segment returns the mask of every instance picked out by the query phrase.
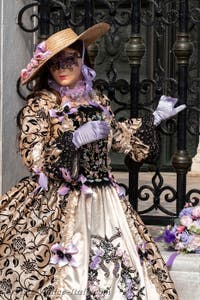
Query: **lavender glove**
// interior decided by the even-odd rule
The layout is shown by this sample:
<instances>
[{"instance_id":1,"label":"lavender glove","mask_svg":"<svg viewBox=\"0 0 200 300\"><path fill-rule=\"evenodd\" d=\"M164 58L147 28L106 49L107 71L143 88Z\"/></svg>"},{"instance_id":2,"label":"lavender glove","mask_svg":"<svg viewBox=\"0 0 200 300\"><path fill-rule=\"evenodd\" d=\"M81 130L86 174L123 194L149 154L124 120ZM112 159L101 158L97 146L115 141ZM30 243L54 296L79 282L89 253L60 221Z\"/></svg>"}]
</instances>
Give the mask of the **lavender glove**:
<instances>
[{"instance_id":1,"label":"lavender glove","mask_svg":"<svg viewBox=\"0 0 200 300\"><path fill-rule=\"evenodd\" d=\"M81 146L104 138L108 135L109 131L109 128L107 124L103 121L89 121L76 130L75 131L73 134L73 138L72 141L77 148L81 147Z\"/></svg>"},{"instance_id":2,"label":"lavender glove","mask_svg":"<svg viewBox=\"0 0 200 300\"><path fill-rule=\"evenodd\" d=\"M156 109L153 113L154 117L154 125L157 126L161 123L161 121L165 120L174 116L186 108L186 105L184 104L177 107L174 107L178 100L177 98L173 98L169 96L162 95L159 101L158 105Z\"/></svg>"}]
</instances>

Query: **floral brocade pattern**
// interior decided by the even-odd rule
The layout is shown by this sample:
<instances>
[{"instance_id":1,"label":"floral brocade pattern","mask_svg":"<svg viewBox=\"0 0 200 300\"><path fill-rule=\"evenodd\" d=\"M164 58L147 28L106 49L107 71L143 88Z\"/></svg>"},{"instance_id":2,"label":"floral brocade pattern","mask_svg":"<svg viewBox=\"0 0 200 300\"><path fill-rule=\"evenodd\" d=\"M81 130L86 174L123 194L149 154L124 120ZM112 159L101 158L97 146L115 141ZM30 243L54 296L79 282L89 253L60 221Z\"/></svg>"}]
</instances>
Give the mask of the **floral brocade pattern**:
<instances>
[{"instance_id":1,"label":"floral brocade pattern","mask_svg":"<svg viewBox=\"0 0 200 300\"><path fill-rule=\"evenodd\" d=\"M22 181L1 198L0 215L1 221L0 230L1 228L0 248L0 299L10 299L14 300L21 299L49 299L45 297L45 289L54 281L55 267L49 264L51 253L50 249L52 244L61 239L61 230L64 220L65 215L62 204L63 197L58 198L53 187L50 188L48 192L42 193L35 195L33 191L38 184L29 178Z\"/></svg>"},{"instance_id":2,"label":"floral brocade pattern","mask_svg":"<svg viewBox=\"0 0 200 300\"><path fill-rule=\"evenodd\" d=\"M144 280L141 270L145 265L148 272L148 276L157 288L159 295L165 295L165 300L178 298L172 282L162 259L154 243L137 215L119 194L117 185L111 175L109 152L111 147L117 151L126 153L135 160L140 161L145 160L157 147L156 135L150 135L154 129L151 116L147 118L149 121L138 119L122 122L116 122L110 108L108 99L104 96L96 94L90 103L74 107L58 105L55 94L47 91L43 91L28 100L27 105L21 110L20 121L19 150L24 163L32 174L28 177L23 179L0 198L0 300L57 300L80 299L69 297L74 290L79 289L79 283L82 282L82 288L87 290L87 296L82 294L81 299L109 299L110 286L115 286L123 299L145 299L145 289ZM110 127L110 133L107 139L97 141L76 149L72 142L73 131L85 123L93 120L104 120ZM51 264L52 248L56 244L66 247L66 243L72 243L77 247L76 259L82 263L78 268L68 265L64 266L65 272L56 264ZM133 260L131 253L133 248L126 245L123 229L127 225L126 238L134 240L135 246L147 242L148 260L144 256L142 268L137 252ZM139 132L149 132L149 140L143 140L143 135ZM66 296L58 296L59 289L62 285ZM115 283L106 285L105 282L108 278ZM124 222L119 231L118 225L124 217ZM65 274L67 283L61 279ZM154 264L149 263L149 258Z\"/></svg>"}]
</instances>

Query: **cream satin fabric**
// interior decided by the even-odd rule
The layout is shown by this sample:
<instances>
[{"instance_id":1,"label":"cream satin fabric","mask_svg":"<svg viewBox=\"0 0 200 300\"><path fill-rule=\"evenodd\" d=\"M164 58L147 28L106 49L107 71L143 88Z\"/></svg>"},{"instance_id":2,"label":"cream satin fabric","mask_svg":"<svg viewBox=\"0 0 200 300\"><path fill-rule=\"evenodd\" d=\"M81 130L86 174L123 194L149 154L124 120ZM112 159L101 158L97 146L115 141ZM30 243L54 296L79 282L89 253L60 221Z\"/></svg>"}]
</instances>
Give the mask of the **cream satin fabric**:
<instances>
[{"instance_id":1,"label":"cream satin fabric","mask_svg":"<svg viewBox=\"0 0 200 300\"><path fill-rule=\"evenodd\" d=\"M79 249L79 253L76 254L76 258L80 264L80 266L76 268L68 266L65 266L60 269L57 285L57 290L54 299L71 300L82 300L86 299L87 286L88 282L88 269L90 248L94 246L91 245L91 235L94 235L111 238L116 232L116 228L119 228L122 235L112 242L115 246L120 242L120 249L125 250L130 258L131 262L137 269L141 282L141 286L146 286L145 295L141 300L157 300L161 299L156 290L155 287L148 278L146 270L141 265L137 250L122 207L118 196L115 189L109 186L101 188L99 187L94 188L92 194L86 195L82 193L79 198L77 206L75 210L75 223L73 241ZM100 268L100 287L103 289L109 286L110 290L109 295L102 296L102 299L116 300L127 299L119 290L118 285L120 277L116 278L110 271L110 275L107 279ZM113 267L111 262L110 268L112 271Z\"/></svg>"}]
</instances>

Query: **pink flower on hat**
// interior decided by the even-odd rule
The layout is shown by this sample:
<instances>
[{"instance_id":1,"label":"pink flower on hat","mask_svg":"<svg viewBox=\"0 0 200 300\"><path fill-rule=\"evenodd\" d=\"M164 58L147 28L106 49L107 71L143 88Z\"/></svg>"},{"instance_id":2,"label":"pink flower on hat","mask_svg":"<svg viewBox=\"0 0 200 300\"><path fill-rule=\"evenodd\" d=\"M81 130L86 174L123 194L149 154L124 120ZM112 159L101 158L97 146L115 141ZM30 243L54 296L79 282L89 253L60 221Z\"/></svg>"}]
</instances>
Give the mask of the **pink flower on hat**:
<instances>
[{"instance_id":1,"label":"pink flower on hat","mask_svg":"<svg viewBox=\"0 0 200 300\"><path fill-rule=\"evenodd\" d=\"M29 74L28 70L26 69L22 69L21 72L21 79L23 80L27 78Z\"/></svg>"},{"instance_id":2,"label":"pink flower on hat","mask_svg":"<svg viewBox=\"0 0 200 300\"><path fill-rule=\"evenodd\" d=\"M28 63L27 67L25 68L29 71L33 70L32 69L32 67L31 63Z\"/></svg>"},{"instance_id":3,"label":"pink flower on hat","mask_svg":"<svg viewBox=\"0 0 200 300\"><path fill-rule=\"evenodd\" d=\"M39 64L37 60L33 58L31 60L32 67L33 66L37 67Z\"/></svg>"},{"instance_id":4,"label":"pink flower on hat","mask_svg":"<svg viewBox=\"0 0 200 300\"><path fill-rule=\"evenodd\" d=\"M38 44L34 53L34 55L30 62L28 63L26 68L21 70L21 79L24 80L29 77L33 70L37 68L41 62L48 58L51 53L52 53L50 50L46 50L46 45L44 40L42 43Z\"/></svg>"}]
</instances>

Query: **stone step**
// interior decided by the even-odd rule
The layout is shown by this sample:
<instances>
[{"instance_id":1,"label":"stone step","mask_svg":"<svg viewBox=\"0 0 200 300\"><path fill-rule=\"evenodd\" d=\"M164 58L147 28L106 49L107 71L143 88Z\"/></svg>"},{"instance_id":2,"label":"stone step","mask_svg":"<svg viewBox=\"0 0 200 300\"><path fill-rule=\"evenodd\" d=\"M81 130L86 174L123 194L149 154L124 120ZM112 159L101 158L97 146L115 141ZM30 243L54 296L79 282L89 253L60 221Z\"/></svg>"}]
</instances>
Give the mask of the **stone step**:
<instances>
[{"instance_id":1,"label":"stone step","mask_svg":"<svg viewBox=\"0 0 200 300\"><path fill-rule=\"evenodd\" d=\"M170 270L170 274L174 282L179 296L179 300L200 300L200 254L179 254L175 259L172 265L169 269ZM168 251L166 246L162 243L158 242L157 244L166 263L169 258L175 251ZM163 227L155 226L147 226L150 232L154 238L159 236L161 232Z\"/></svg>"},{"instance_id":2,"label":"stone step","mask_svg":"<svg viewBox=\"0 0 200 300\"><path fill-rule=\"evenodd\" d=\"M179 300L200 300L200 255L198 254L179 254L175 259L171 268L170 269L170 274L174 282L179 296ZM163 257L166 262L170 256L173 252L161 251Z\"/></svg>"}]
</instances>

